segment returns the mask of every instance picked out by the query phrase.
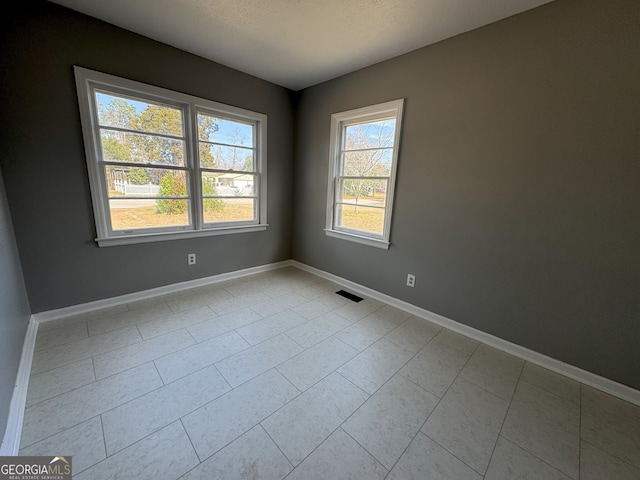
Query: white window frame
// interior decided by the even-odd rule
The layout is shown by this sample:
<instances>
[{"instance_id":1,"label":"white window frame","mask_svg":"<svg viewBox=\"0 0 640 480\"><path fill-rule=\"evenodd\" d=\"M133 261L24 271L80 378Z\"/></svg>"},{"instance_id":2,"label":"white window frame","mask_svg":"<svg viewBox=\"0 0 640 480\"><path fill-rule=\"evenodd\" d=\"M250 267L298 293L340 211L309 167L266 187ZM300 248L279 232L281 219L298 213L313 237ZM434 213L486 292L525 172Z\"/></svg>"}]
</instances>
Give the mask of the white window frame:
<instances>
[{"instance_id":1,"label":"white window frame","mask_svg":"<svg viewBox=\"0 0 640 480\"><path fill-rule=\"evenodd\" d=\"M96 241L100 247L180 239L216 235L261 231L267 229L267 115L115 76L75 66L74 69L94 214L97 232ZM187 195L189 196L191 225L183 226L171 226L130 230L112 230L110 220L108 191L104 176L101 144L94 90L137 98L178 108L183 112L185 147L185 167L177 169L188 171ZM255 186L257 191L255 218L251 221L238 221L223 223L204 223L202 212L202 186L199 159L197 120L198 113L254 124L254 168L257 179Z\"/></svg>"},{"instance_id":2,"label":"white window frame","mask_svg":"<svg viewBox=\"0 0 640 480\"><path fill-rule=\"evenodd\" d=\"M400 139L404 98L392 101L348 111L333 114L331 118L330 153L327 204L326 227L324 232L329 236L379 248L388 249L390 245L390 230L393 207ZM335 216L337 200L337 183L343 172L343 165L344 133L347 126L377 121L392 118L396 119L391 169L388 182L385 209L383 232L380 236L374 233L335 226Z\"/></svg>"}]
</instances>

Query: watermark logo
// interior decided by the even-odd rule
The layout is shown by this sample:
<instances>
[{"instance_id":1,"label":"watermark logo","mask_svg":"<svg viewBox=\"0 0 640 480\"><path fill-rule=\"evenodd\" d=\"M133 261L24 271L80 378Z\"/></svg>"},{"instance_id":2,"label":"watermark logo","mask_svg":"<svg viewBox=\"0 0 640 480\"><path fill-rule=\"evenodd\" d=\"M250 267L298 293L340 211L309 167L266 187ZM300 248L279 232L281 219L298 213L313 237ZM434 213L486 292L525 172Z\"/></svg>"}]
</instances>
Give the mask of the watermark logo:
<instances>
[{"instance_id":1,"label":"watermark logo","mask_svg":"<svg viewBox=\"0 0 640 480\"><path fill-rule=\"evenodd\" d=\"M7 457L0 457L0 480L72 480L72 456L9 456Z\"/></svg>"}]
</instances>

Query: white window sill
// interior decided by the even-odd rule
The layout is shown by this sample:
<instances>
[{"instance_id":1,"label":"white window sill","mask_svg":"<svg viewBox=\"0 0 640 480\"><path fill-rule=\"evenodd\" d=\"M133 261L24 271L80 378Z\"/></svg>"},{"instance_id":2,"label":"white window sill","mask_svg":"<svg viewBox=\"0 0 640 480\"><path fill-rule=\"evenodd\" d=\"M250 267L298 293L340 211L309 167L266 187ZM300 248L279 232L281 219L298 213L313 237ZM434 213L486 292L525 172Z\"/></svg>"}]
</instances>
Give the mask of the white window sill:
<instances>
[{"instance_id":1,"label":"white window sill","mask_svg":"<svg viewBox=\"0 0 640 480\"><path fill-rule=\"evenodd\" d=\"M105 247L145 243L161 241L174 240L230 234L254 232L266 230L269 224L261 224L259 225L246 225L235 227L227 227L214 229L194 230L187 231L131 235L124 235L105 238L97 238L96 241L100 247Z\"/></svg>"},{"instance_id":2,"label":"white window sill","mask_svg":"<svg viewBox=\"0 0 640 480\"><path fill-rule=\"evenodd\" d=\"M390 242L369 237L362 236L354 234L333 230L325 229L326 235L331 237L338 238L349 241L383 249L389 249L390 245Z\"/></svg>"}]
</instances>

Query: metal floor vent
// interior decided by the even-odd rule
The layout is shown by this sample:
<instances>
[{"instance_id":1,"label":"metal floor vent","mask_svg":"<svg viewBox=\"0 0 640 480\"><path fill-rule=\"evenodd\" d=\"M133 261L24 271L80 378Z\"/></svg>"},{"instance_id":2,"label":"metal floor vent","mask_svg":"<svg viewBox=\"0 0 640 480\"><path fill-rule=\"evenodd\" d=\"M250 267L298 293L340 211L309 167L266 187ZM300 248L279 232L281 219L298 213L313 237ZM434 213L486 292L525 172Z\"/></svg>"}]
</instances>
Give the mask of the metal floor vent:
<instances>
[{"instance_id":1,"label":"metal floor vent","mask_svg":"<svg viewBox=\"0 0 640 480\"><path fill-rule=\"evenodd\" d=\"M339 291L335 293L357 303L363 300L363 298L343 290Z\"/></svg>"}]
</instances>

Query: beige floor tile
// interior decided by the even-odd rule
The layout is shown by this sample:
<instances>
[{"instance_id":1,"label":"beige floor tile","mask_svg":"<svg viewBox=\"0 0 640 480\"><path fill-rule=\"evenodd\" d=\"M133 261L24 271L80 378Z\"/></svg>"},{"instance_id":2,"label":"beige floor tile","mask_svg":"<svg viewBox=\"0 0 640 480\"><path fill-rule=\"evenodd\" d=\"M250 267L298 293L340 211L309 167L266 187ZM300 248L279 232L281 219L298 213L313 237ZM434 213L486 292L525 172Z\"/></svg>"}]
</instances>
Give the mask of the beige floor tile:
<instances>
[{"instance_id":1,"label":"beige floor tile","mask_svg":"<svg viewBox=\"0 0 640 480\"><path fill-rule=\"evenodd\" d=\"M288 360L277 367L277 370L281 373L294 385L300 390L304 391L324 378L356 355L358 351L334 337L330 337L325 340L306 350Z\"/></svg>"},{"instance_id":2,"label":"beige floor tile","mask_svg":"<svg viewBox=\"0 0 640 480\"><path fill-rule=\"evenodd\" d=\"M379 340L338 369L337 372L361 388L368 393L372 394L385 383L407 363L412 356L412 354L398 346L385 340Z\"/></svg>"},{"instance_id":3,"label":"beige floor tile","mask_svg":"<svg viewBox=\"0 0 640 480\"><path fill-rule=\"evenodd\" d=\"M203 462L184 476L181 480L207 480L216 479L233 480L264 479L279 480L285 477L293 468L278 448L259 425L258 425Z\"/></svg>"},{"instance_id":4,"label":"beige floor tile","mask_svg":"<svg viewBox=\"0 0 640 480\"><path fill-rule=\"evenodd\" d=\"M580 414L579 407L575 404L525 382L521 382L518 386L511 405L502 433L504 437L572 478L578 479L579 434Z\"/></svg>"},{"instance_id":5,"label":"beige floor tile","mask_svg":"<svg viewBox=\"0 0 640 480\"><path fill-rule=\"evenodd\" d=\"M580 404L580 384L578 382L539 366L526 362L522 372L521 381L529 383L574 403Z\"/></svg>"},{"instance_id":6,"label":"beige floor tile","mask_svg":"<svg viewBox=\"0 0 640 480\"><path fill-rule=\"evenodd\" d=\"M524 364L523 360L485 345L480 345L471 357L466 365L461 372L460 376L510 402Z\"/></svg>"},{"instance_id":7,"label":"beige floor tile","mask_svg":"<svg viewBox=\"0 0 640 480\"><path fill-rule=\"evenodd\" d=\"M507 401L463 379L458 379L453 384L426 422L422 429L423 433L442 446L483 476L488 466L509 405Z\"/></svg>"},{"instance_id":8,"label":"beige floor tile","mask_svg":"<svg viewBox=\"0 0 640 480\"><path fill-rule=\"evenodd\" d=\"M611 454L599 449L592 445L584 441L581 443L580 466L580 480L600 480L604 479L627 480L635 480L640 479L640 469Z\"/></svg>"},{"instance_id":9,"label":"beige floor tile","mask_svg":"<svg viewBox=\"0 0 640 480\"><path fill-rule=\"evenodd\" d=\"M270 370L182 418L186 430L200 458L205 459L219 450L256 425L298 395L299 391L280 374L275 370Z\"/></svg>"},{"instance_id":10,"label":"beige floor tile","mask_svg":"<svg viewBox=\"0 0 640 480\"><path fill-rule=\"evenodd\" d=\"M339 375L334 373L300 395L262 422L262 425L293 465L297 465L319 445L367 399L368 395L357 387Z\"/></svg>"},{"instance_id":11,"label":"beige floor tile","mask_svg":"<svg viewBox=\"0 0 640 480\"><path fill-rule=\"evenodd\" d=\"M388 469L391 469L407 447L437 404L439 399L401 376L395 375L360 407L341 427Z\"/></svg>"},{"instance_id":12,"label":"beige floor tile","mask_svg":"<svg viewBox=\"0 0 640 480\"><path fill-rule=\"evenodd\" d=\"M180 421L167 426L129 447L93 466L78 475L74 475L74 480L102 480L125 479L148 480L167 479L177 479L197 465L199 460Z\"/></svg>"},{"instance_id":13,"label":"beige floor tile","mask_svg":"<svg viewBox=\"0 0 640 480\"><path fill-rule=\"evenodd\" d=\"M390 473L386 480L483 480L480 475L446 450L422 433L418 433Z\"/></svg>"},{"instance_id":14,"label":"beige floor tile","mask_svg":"<svg viewBox=\"0 0 640 480\"><path fill-rule=\"evenodd\" d=\"M485 480L511 480L515 479L528 480L570 480L570 478L562 473L506 439L500 438L495 450L485 478Z\"/></svg>"},{"instance_id":15,"label":"beige floor tile","mask_svg":"<svg viewBox=\"0 0 640 480\"><path fill-rule=\"evenodd\" d=\"M61 432L21 450L18 454L26 456L55 455L67 455L72 456L72 463L73 473L77 474L106 458L102 427L100 416L93 418Z\"/></svg>"},{"instance_id":16,"label":"beige floor tile","mask_svg":"<svg viewBox=\"0 0 640 480\"><path fill-rule=\"evenodd\" d=\"M631 464L640 469L640 407L589 387L582 386L582 419L581 430L582 440Z\"/></svg>"},{"instance_id":17,"label":"beige floor tile","mask_svg":"<svg viewBox=\"0 0 640 480\"><path fill-rule=\"evenodd\" d=\"M330 436L288 476L286 480L314 480L337 479L362 480L382 480L388 471L356 442L339 428Z\"/></svg>"},{"instance_id":18,"label":"beige floor tile","mask_svg":"<svg viewBox=\"0 0 640 480\"><path fill-rule=\"evenodd\" d=\"M32 405L83 386L92 383L95 379L93 363L92 358L86 359L35 375L30 378L26 403L26 407Z\"/></svg>"}]
</instances>

